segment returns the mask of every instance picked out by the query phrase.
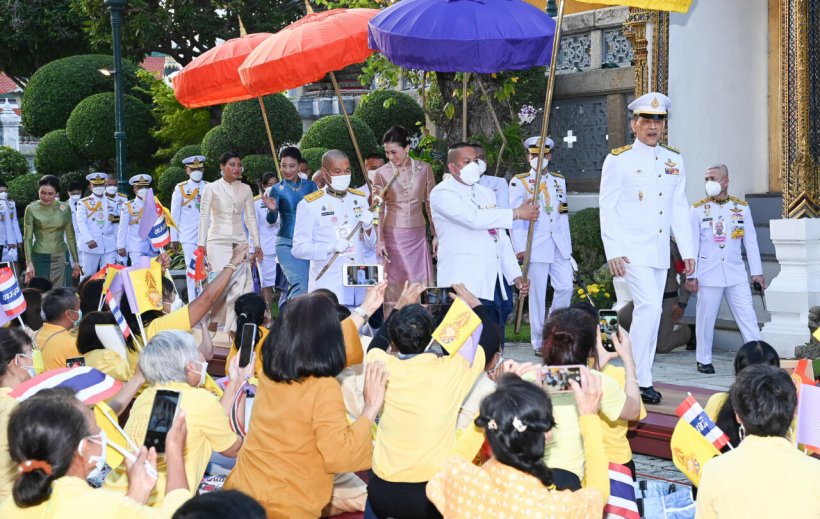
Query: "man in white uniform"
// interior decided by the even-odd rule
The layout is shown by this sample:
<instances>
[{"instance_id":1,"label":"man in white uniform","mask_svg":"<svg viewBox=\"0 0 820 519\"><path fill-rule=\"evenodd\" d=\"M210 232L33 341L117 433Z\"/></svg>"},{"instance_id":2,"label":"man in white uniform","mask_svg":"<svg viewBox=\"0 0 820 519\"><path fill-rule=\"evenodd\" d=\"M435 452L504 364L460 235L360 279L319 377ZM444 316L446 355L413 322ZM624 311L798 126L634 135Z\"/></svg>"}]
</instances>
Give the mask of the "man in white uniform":
<instances>
[{"instance_id":1,"label":"man in white uniform","mask_svg":"<svg viewBox=\"0 0 820 519\"><path fill-rule=\"evenodd\" d=\"M523 278L506 230L511 228L515 220L536 220L539 210L528 203L512 209L497 208L496 197L490 189L478 184L480 176L480 168L474 147L466 143L458 143L448 151L448 169L451 176L436 186L431 192L430 201L433 218L439 239L437 278L437 286L448 287L460 282L485 305L496 310L496 321L503 333L504 324L501 305L508 299L506 290L502 289L502 284L515 284L523 298L529 289L529 282Z\"/></svg>"},{"instance_id":2,"label":"man in white uniform","mask_svg":"<svg viewBox=\"0 0 820 519\"><path fill-rule=\"evenodd\" d=\"M549 172L547 167L555 141L547 137L542 165L539 193L535 196L536 169L540 150L540 138L536 136L525 141L531 168L529 172L517 175L510 181L509 204L514 207L529 202L535 197L540 214L534 228L528 275L530 282L529 313L532 346L537 355L541 353L543 327L546 316L546 295L548 282L552 284L554 291L550 313L557 309L569 306L572 297L573 277L570 259L572 251L570 233L565 179L559 174ZM519 261L524 261L529 226L529 222L519 221L514 223L511 233L513 248Z\"/></svg>"},{"instance_id":3,"label":"man in white uniform","mask_svg":"<svg viewBox=\"0 0 820 519\"><path fill-rule=\"evenodd\" d=\"M653 92L640 97L628 105L633 114L630 126L637 137L633 144L614 150L607 156L603 165L599 199L601 232L610 271L614 276L624 276L634 300L633 324L630 331L637 368L637 375L643 401L648 404L659 404L662 395L652 387L652 366L657 343L663 296L670 255L670 231L674 236L685 264L684 274L690 275L695 269L691 230L687 224L689 207L685 193L685 171L682 157L678 150L660 143L664 133L667 114L671 102L665 95Z\"/></svg>"},{"instance_id":4,"label":"man in white uniform","mask_svg":"<svg viewBox=\"0 0 820 519\"><path fill-rule=\"evenodd\" d=\"M77 225L79 232L77 239L78 250L82 252L81 266L84 279L94 274L106 265L116 261L116 227L113 221L118 215L114 214L115 204L105 196L105 184L108 174L100 172L95 172L86 176L86 180L90 181L92 194L80 200L77 206Z\"/></svg>"},{"instance_id":5,"label":"man in white uniform","mask_svg":"<svg viewBox=\"0 0 820 519\"><path fill-rule=\"evenodd\" d=\"M712 350L715 323L722 299L725 295L744 342L760 340L760 332L753 304L747 272L742 257L741 244L745 247L752 281L760 284L762 289L766 288L754 225L749 207L746 201L728 195L729 176L727 167L722 164L707 169L705 177L707 197L693 204L690 215L696 260L696 271L688 276L687 285L691 292L697 292L696 323L696 343L697 371L713 375Z\"/></svg>"},{"instance_id":6,"label":"man in white uniform","mask_svg":"<svg viewBox=\"0 0 820 519\"><path fill-rule=\"evenodd\" d=\"M497 177L492 174L487 174L487 166L486 162L485 151L481 145L473 143L473 144L480 168L481 177L477 183L492 190L496 198L498 208L506 209L510 208L509 189L506 179L502 177Z\"/></svg>"},{"instance_id":7,"label":"man in white uniform","mask_svg":"<svg viewBox=\"0 0 820 519\"><path fill-rule=\"evenodd\" d=\"M294 257L310 260L308 291L324 288L336 293L340 303L351 308L358 307L364 300L365 288L343 287L344 272L343 265L362 263L366 251L375 249L377 236L373 226L373 213L369 210L367 198L361 191L349 187L352 173L348 156L339 150L330 150L323 155L321 174L327 186L306 196L298 203L294 231L292 252ZM338 252L339 256L325 274L317 280L317 276L330 258ZM348 240L348 236L360 220L362 224L361 230Z\"/></svg>"},{"instance_id":8,"label":"man in white uniform","mask_svg":"<svg viewBox=\"0 0 820 519\"><path fill-rule=\"evenodd\" d=\"M140 220L142 215L145 192L150 185L152 177L146 174L139 174L129 178L129 184L133 186L136 197L121 206L120 220L117 235L117 245L120 256L128 256L132 265L138 264L143 257L153 257L157 255L150 242L149 238L140 238L138 233Z\"/></svg>"},{"instance_id":9,"label":"man in white uniform","mask_svg":"<svg viewBox=\"0 0 820 519\"><path fill-rule=\"evenodd\" d=\"M105 183L105 196L113 206L113 215L111 219L113 225L115 229L118 229L121 210L123 205L128 201L128 197L124 194L118 192L118 180L115 174L109 174ZM127 265L127 257L118 255L120 254L117 250L116 259L117 264Z\"/></svg>"},{"instance_id":10,"label":"man in white uniform","mask_svg":"<svg viewBox=\"0 0 820 519\"><path fill-rule=\"evenodd\" d=\"M13 200L8 200L8 189L5 182L0 181L0 257L3 261L16 262L18 258L18 246L22 241L22 236L20 232L19 221L17 217L15 204Z\"/></svg>"},{"instance_id":11,"label":"man in white uniform","mask_svg":"<svg viewBox=\"0 0 820 519\"><path fill-rule=\"evenodd\" d=\"M197 246L201 196L204 187L207 183L202 180L206 157L201 155L186 157L182 161L189 179L176 185L172 194L170 211L171 215L179 230L171 226L171 249L179 252L180 246L184 255L186 268L191 264ZM189 304L198 294L198 289L194 280L186 276L188 300Z\"/></svg>"},{"instance_id":12,"label":"man in white uniform","mask_svg":"<svg viewBox=\"0 0 820 519\"><path fill-rule=\"evenodd\" d=\"M256 262L262 295L268 306L273 302L273 290L276 285L277 271L276 246L276 238L280 225L279 218L272 224L267 221L268 209L261 194L254 198L254 205L260 243L263 253L263 258L261 262ZM267 193L276 184L278 180L275 174L271 172L263 173L260 184L262 192Z\"/></svg>"}]
</instances>

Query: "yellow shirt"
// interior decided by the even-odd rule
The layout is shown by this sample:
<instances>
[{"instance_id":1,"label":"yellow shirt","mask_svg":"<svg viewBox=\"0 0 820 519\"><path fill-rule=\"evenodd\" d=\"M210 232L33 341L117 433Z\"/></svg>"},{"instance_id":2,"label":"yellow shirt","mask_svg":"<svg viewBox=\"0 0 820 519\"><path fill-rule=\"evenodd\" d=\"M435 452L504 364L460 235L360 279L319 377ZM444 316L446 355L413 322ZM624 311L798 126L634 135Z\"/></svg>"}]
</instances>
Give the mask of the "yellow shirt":
<instances>
[{"instance_id":1,"label":"yellow shirt","mask_svg":"<svg viewBox=\"0 0 820 519\"><path fill-rule=\"evenodd\" d=\"M150 340L153 336L162 331L172 330L187 331L191 330L189 313L187 304L186 305L172 312L154 319L149 325L145 326L145 341ZM134 342L136 349L127 349L126 354L130 376L135 372L143 345L143 340L138 330L131 330L135 335Z\"/></svg>"},{"instance_id":2,"label":"yellow shirt","mask_svg":"<svg viewBox=\"0 0 820 519\"><path fill-rule=\"evenodd\" d=\"M601 413L600 416L602 423L602 431L605 450L608 458L611 462L623 465L632 460L632 452L627 437L629 426L629 421L621 419L611 420ZM624 389L626 376L624 368L607 364L601 372L613 378L622 390ZM646 417L646 411L641 401L640 408L639 421Z\"/></svg>"},{"instance_id":3,"label":"yellow shirt","mask_svg":"<svg viewBox=\"0 0 820 519\"><path fill-rule=\"evenodd\" d=\"M379 349L373 349L367 353L367 362L383 361L390 376L384 405L376 435L373 458L373 471L382 479L393 482L424 482L429 480L442 465L456 443L456 423L461 405L485 366L484 350L479 349L471 367L466 359L459 355L439 357L430 353L424 353L402 360Z\"/></svg>"},{"instance_id":4,"label":"yellow shirt","mask_svg":"<svg viewBox=\"0 0 820 519\"><path fill-rule=\"evenodd\" d=\"M269 330L265 328L259 328L260 334L260 338L257 342L254 348L255 355L254 376L259 377L263 373L262 354L262 347L268 335ZM237 353L237 349L234 343L231 343L231 346L225 362L225 375L228 376L228 368L230 365L232 359Z\"/></svg>"},{"instance_id":5,"label":"yellow shirt","mask_svg":"<svg viewBox=\"0 0 820 519\"><path fill-rule=\"evenodd\" d=\"M814 519L820 517L820 461L805 455L784 438L748 436L734 450L711 459L704 466L698 491L696 517L700 519L765 518Z\"/></svg>"},{"instance_id":6,"label":"yellow shirt","mask_svg":"<svg viewBox=\"0 0 820 519\"><path fill-rule=\"evenodd\" d=\"M7 519L39 519L97 517L107 517L119 519L159 519L170 518L179 507L190 498L190 493L182 489L175 490L168 494L162 507L154 509L141 504L122 494L102 489L94 489L87 484L85 480L71 476L64 476L52 482L52 493L48 500L34 507L18 508L11 496L6 499L0 505L0 517Z\"/></svg>"},{"instance_id":7,"label":"yellow shirt","mask_svg":"<svg viewBox=\"0 0 820 519\"><path fill-rule=\"evenodd\" d=\"M13 389L5 387L0 387L0 501L5 498L11 495L12 487L17 475L17 464L11 459L8 448L9 445L7 428L10 415L17 404L17 400L8 395Z\"/></svg>"},{"instance_id":8,"label":"yellow shirt","mask_svg":"<svg viewBox=\"0 0 820 519\"><path fill-rule=\"evenodd\" d=\"M34 338L34 342L41 351L45 370L65 368L67 359L81 356L76 345L76 336L74 332L63 327L49 323L44 323L42 327L36 334Z\"/></svg>"},{"instance_id":9,"label":"yellow shirt","mask_svg":"<svg viewBox=\"0 0 820 519\"><path fill-rule=\"evenodd\" d=\"M720 411L728 399L729 394L725 392L717 393L710 396L704 409L707 415L714 422L716 422Z\"/></svg>"},{"instance_id":10,"label":"yellow shirt","mask_svg":"<svg viewBox=\"0 0 820 519\"><path fill-rule=\"evenodd\" d=\"M230 429L229 420L218 400L209 392L202 388L194 388L185 383L174 382L165 384L153 385L144 391L135 401L124 429L138 446L143 444L154 399L157 389L165 389L180 392L179 406L186 411L187 436L184 454L186 473L190 490L195 493L213 452L222 452L233 446L238 436ZM157 465L159 476L156 486L147 502L155 507L161 504L165 493L166 471L164 457L159 457ZM124 463L106 478L105 487L125 493L128 489Z\"/></svg>"},{"instance_id":11,"label":"yellow shirt","mask_svg":"<svg viewBox=\"0 0 820 519\"><path fill-rule=\"evenodd\" d=\"M130 370L127 360L122 358L119 354L114 351L102 348L90 351L83 355L87 366L91 366L108 375L118 380L125 382L129 380L133 374Z\"/></svg>"}]
</instances>

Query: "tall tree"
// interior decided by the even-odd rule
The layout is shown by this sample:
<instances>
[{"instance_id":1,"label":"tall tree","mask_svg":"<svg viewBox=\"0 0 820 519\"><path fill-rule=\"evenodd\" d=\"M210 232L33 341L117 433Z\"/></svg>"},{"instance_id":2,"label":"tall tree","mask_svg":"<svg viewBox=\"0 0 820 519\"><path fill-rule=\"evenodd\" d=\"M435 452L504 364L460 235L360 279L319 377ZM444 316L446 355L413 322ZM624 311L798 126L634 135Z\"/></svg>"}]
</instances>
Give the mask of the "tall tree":
<instances>
[{"instance_id":1,"label":"tall tree","mask_svg":"<svg viewBox=\"0 0 820 519\"><path fill-rule=\"evenodd\" d=\"M238 17L242 19L248 32L275 32L303 15L305 5L299 0L168 0L161 2L153 0L129 0L126 6L123 30L123 51L125 55L138 61L144 56L152 52L160 52L168 55L184 66L196 57L214 46L218 39L227 39L239 36ZM85 30L93 45L110 46L111 36L109 12L102 0L71 0L73 9L86 19Z\"/></svg>"}]
</instances>

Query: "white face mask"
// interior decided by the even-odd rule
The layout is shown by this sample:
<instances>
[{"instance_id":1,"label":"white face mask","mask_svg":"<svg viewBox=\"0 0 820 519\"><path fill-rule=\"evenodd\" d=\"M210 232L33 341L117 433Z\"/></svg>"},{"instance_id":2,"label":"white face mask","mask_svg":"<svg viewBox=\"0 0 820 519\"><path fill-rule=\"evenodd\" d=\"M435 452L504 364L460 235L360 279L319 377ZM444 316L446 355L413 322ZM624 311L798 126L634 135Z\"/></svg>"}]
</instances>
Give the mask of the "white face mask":
<instances>
[{"instance_id":1,"label":"white face mask","mask_svg":"<svg viewBox=\"0 0 820 519\"><path fill-rule=\"evenodd\" d=\"M483 176L486 172L487 168L487 164L482 159L478 159L478 163L480 170L480 175L482 175Z\"/></svg>"},{"instance_id":2,"label":"white face mask","mask_svg":"<svg viewBox=\"0 0 820 519\"><path fill-rule=\"evenodd\" d=\"M170 307L170 311L172 312L181 308L185 305L184 304L180 297L175 297L174 301L171 303Z\"/></svg>"},{"instance_id":3,"label":"white face mask","mask_svg":"<svg viewBox=\"0 0 820 519\"><path fill-rule=\"evenodd\" d=\"M201 387L205 384L207 371L208 361L194 361L201 366L201 371L193 370L192 371L199 374L200 378L197 384L197 387Z\"/></svg>"},{"instance_id":4,"label":"white face mask","mask_svg":"<svg viewBox=\"0 0 820 519\"><path fill-rule=\"evenodd\" d=\"M106 186L105 190L106 194L111 195L116 195L118 191L118 187L114 185L110 185L112 186Z\"/></svg>"},{"instance_id":5,"label":"white face mask","mask_svg":"<svg viewBox=\"0 0 820 519\"><path fill-rule=\"evenodd\" d=\"M97 196L101 196L105 193L105 189L106 190L104 186L97 186L92 188L92 193Z\"/></svg>"},{"instance_id":6,"label":"white face mask","mask_svg":"<svg viewBox=\"0 0 820 519\"><path fill-rule=\"evenodd\" d=\"M76 202L80 200L81 199L81 195L79 194L72 194L74 195L69 195L69 200Z\"/></svg>"},{"instance_id":7,"label":"white face mask","mask_svg":"<svg viewBox=\"0 0 820 519\"><path fill-rule=\"evenodd\" d=\"M147 191L147 189L146 188L142 188L138 190L137 191L137 196L141 198L144 198Z\"/></svg>"},{"instance_id":8,"label":"white face mask","mask_svg":"<svg viewBox=\"0 0 820 519\"><path fill-rule=\"evenodd\" d=\"M351 179L351 175L346 175L330 176L330 186L333 190L341 192L347 190L350 184Z\"/></svg>"},{"instance_id":9,"label":"white face mask","mask_svg":"<svg viewBox=\"0 0 820 519\"><path fill-rule=\"evenodd\" d=\"M478 163L474 162L470 162L460 170L459 175L463 183L467 185L472 185L476 183L479 179L481 175L480 171L480 167Z\"/></svg>"},{"instance_id":10,"label":"white face mask","mask_svg":"<svg viewBox=\"0 0 820 519\"><path fill-rule=\"evenodd\" d=\"M0 192L0 200L7 200L8 196L8 192Z\"/></svg>"},{"instance_id":11,"label":"white face mask","mask_svg":"<svg viewBox=\"0 0 820 519\"><path fill-rule=\"evenodd\" d=\"M95 479L101 475L106 463L107 438L104 430L100 430L99 436L100 440L94 440L99 442L101 446L100 455L98 456L89 456L88 461L94 462L95 466L92 470L85 478L91 480ZM82 452L83 442L78 447L78 453L82 456ZM87 446L90 438L85 438L84 441Z\"/></svg>"},{"instance_id":12,"label":"white face mask","mask_svg":"<svg viewBox=\"0 0 820 519\"><path fill-rule=\"evenodd\" d=\"M15 358L15 362L18 367L23 369L26 371L30 378L34 378L36 375L36 371L33 366L33 354L25 354L21 353ZM28 366L21 366L19 362L20 357L28 359L32 364Z\"/></svg>"},{"instance_id":13,"label":"white face mask","mask_svg":"<svg viewBox=\"0 0 820 519\"><path fill-rule=\"evenodd\" d=\"M535 171L538 165L538 157L533 157L530 161L531 168ZM549 159L545 156L542 161L542 171L546 169L549 163Z\"/></svg>"},{"instance_id":14,"label":"white face mask","mask_svg":"<svg viewBox=\"0 0 820 519\"><path fill-rule=\"evenodd\" d=\"M192 170L190 174L190 179L194 182L199 182L202 180L203 176L203 171L201 170Z\"/></svg>"},{"instance_id":15,"label":"white face mask","mask_svg":"<svg viewBox=\"0 0 820 519\"><path fill-rule=\"evenodd\" d=\"M711 180L705 182L705 191L708 196L713 197L719 195L722 189L720 183Z\"/></svg>"},{"instance_id":16,"label":"white face mask","mask_svg":"<svg viewBox=\"0 0 820 519\"><path fill-rule=\"evenodd\" d=\"M367 176L368 178L371 182L375 179L376 171L377 170L368 170L367 172Z\"/></svg>"},{"instance_id":17,"label":"white face mask","mask_svg":"<svg viewBox=\"0 0 820 519\"><path fill-rule=\"evenodd\" d=\"M303 180L307 180L308 179L308 175L307 174L303 172L299 172L298 175L299 178Z\"/></svg>"}]
</instances>

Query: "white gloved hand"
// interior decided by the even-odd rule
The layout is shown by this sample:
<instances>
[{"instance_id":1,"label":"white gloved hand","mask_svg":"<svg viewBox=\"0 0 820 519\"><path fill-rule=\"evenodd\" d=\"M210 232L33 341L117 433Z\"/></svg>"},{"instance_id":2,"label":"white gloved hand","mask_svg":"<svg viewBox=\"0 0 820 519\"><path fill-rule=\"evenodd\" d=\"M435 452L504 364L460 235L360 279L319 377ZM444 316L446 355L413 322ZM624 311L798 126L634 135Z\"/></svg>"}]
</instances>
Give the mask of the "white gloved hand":
<instances>
[{"instance_id":1,"label":"white gloved hand","mask_svg":"<svg viewBox=\"0 0 820 519\"><path fill-rule=\"evenodd\" d=\"M332 254L333 253L342 253L349 249L352 245L348 240L342 239L338 239L335 243L331 245L328 252Z\"/></svg>"},{"instance_id":2,"label":"white gloved hand","mask_svg":"<svg viewBox=\"0 0 820 519\"><path fill-rule=\"evenodd\" d=\"M368 210L364 210L357 216L358 220L362 223L362 229L366 231L373 227L374 213Z\"/></svg>"},{"instance_id":3,"label":"white gloved hand","mask_svg":"<svg viewBox=\"0 0 820 519\"><path fill-rule=\"evenodd\" d=\"M577 273L578 271L578 265L575 259L571 256L570 257L570 261L571 267L573 272Z\"/></svg>"}]
</instances>

